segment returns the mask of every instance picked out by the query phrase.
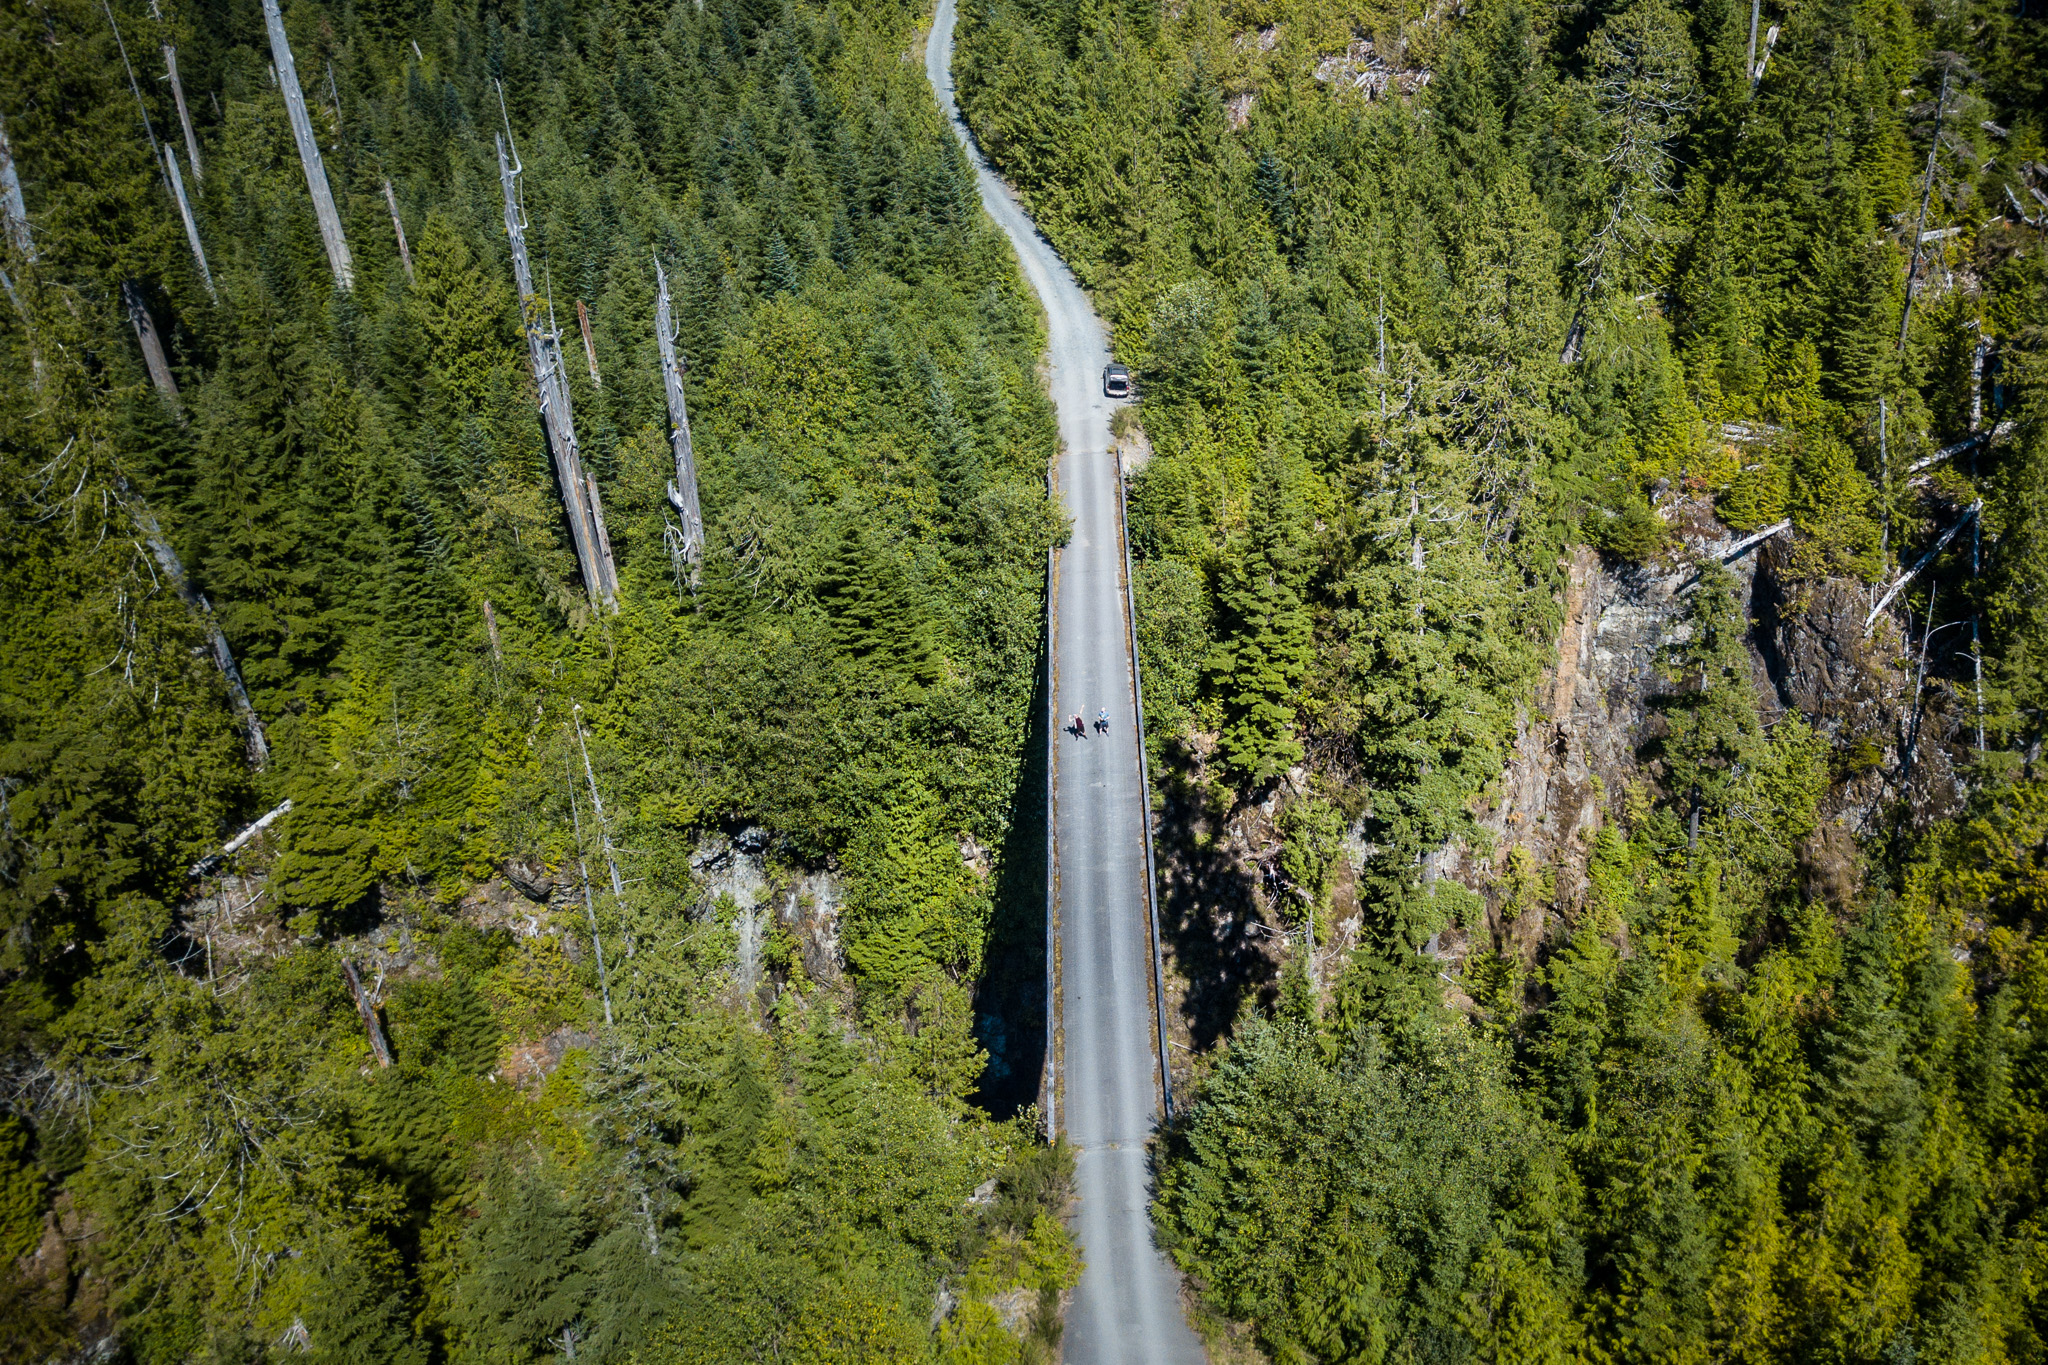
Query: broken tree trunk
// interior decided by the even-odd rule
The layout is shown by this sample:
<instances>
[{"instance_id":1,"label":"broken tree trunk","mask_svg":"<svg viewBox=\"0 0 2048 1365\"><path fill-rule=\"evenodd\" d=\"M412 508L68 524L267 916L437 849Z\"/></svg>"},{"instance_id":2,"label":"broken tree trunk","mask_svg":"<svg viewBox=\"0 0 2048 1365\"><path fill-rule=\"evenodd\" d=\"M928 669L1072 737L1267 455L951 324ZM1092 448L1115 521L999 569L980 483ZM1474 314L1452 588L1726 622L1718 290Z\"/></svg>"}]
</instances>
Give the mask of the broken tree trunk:
<instances>
[{"instance_id":1,"label":"broken tree trunk","mask_svg":"<svg viewBox=\"0 0 2048 1365\"><path fill-rule=\"evenodd\" d=\"M613 1020L607 971L603 955L601 937L581 841L580 815L572 771L568 770L565 754L565 773L567 777L578 853L578 867L598 972L607 1026L612 1026Z\"/></svg>"},{"instance_id":2,"label":"broken tree trunk","mask_svg":"<svg viewBox=\"0 0 2048 1365\"><path fill-rule=\"evenodd\" d=\"M1585 321L1583 308L1576 312L1560 355L1560 363L1569 365L1577 362L1580 357L1585 331Z\"/></svg>"},{"instance_id":3,"label":"broken tree trunk","mask_svg":"<svg viewBox=\"0 0 2048 1365\"><path fill-rule=\"evenodd\" d=\"M674 348L676 331L665 273L657 258L655 262L658 286L656 310L657 339L672 430L672 444L676 469L675 479L668 485L668 498L681 520L680 543L674 550L679 559L677 577L686 577L692 593L699 583L704 536L683 378L687 363L679 359Z\"/></svg>"},{"instance_id":4,"label":"broken tree trunk","mask_svg":"<svg viewBox=\"0 0 2048 1365\"><path fill-rule=\"evenodd\" d=\"M4 234L5 243L26 262L34 263L36 255L22 192L4 125L0 123L0 234ZM0 285L21 317L27 338L32 380L36 388L40 389L44 379L44 364L36 341L34 319L9 274L0 269Z\"/></svg>"},{"instance_id":5,"label":"broken tree trunk","mask_svg":"<svg viewBox=\"0 0 2048 1365\"><path fill-rule=\"evenodd\" d=\"M341 965L344 977L366 1030L371 1050L381 1068L387 1068L393 1065L394 1058L380 1020L352 962L343 957Z\"/></svg>"},{"instance_id":6,"label":"broken tree trunk","mask_svg":"<svg viewBox=\"0 0 2048 1365\"><path fill-rule=\"evenodd\" d=\"M1909 331L1928 210L1946 112L1946 103L1952 67L1945 64L1937 100L1933 133L1924 173L1923 193L1918 210L1906 277L1905 298L1896 350L1904 351Z\"/></svg>"},{"instance_id":7,"label":"broken tree trunk","mask_svg":"<svg viewBox=\"0 0 2048 1365\"><path fill-rule=\"evenodd\" d=\"M282 92L328 258L339 289L346 291L352 289L354 267L310 120L277 0L262 0L272 53L276 79Z\"/></svg>"},{"instance_id":8,"label":"broken tree trunk","mask_svg":"<svg viewBox=\"0 0 2048 1365\"><path fill-rule=\"evenodd\" d=\"M203 181L203 169L196 134L190 117L177 66L176 48L166 42L162 49L168 78L179 117L195 182Z\"/></svg>"},{"instance_id":9,"label":"broken tree trunk","mask_svg":"<svg viewBox=\"0 0 2048 1365\"><path fill-rule=\"evenodd\" d=\"M128 279L121 286L122 298L138 340L150 378L164 400L176 408L179 403L180 396L157 331L138 283Z\"/></svg>"},{"instance_id":10,"label":"broken tree trunk","mask_svg":"<svg viewBox=\"0 0 2048 1365\"><path fill-rule=\"evenodd\" d=\"M601 390L602 384L586 306L580 298L575 304L593 388Z\"/></svg>"},{"instance_id":11,"label":"broken tree trunk","mask_svg":"<svg viewBox=\"0 0 2048 1365\"><path fill-rule=\"evenodd\" d=\"M117 484L116 493L135 522L151 554L181 600L192 611L206 633L214 660L230 693L232 705L243 726L252 766L259 770L266 766L268 753L266 736L261 721L248 697L231 652L208 600L191 586L179 557L164 537L151 511L123 480Z\"/></svg>"},{"instance_id":12,"label":"broken tree trunk","mask_svg":"<svg viewBox=\"0 0 2048 1365\"><path fill-rule=\"evenodd\" d=\"M177 206L209 296L218 301L195 221L185 194L182 178L172 149L157 139L117 22L107 0L102 0L103 9L108 18L151 150L152 158L161 162L165 187Z\"/></svg>"},{"instance_id":13,"label":"broken tree trunk","mask_svg":"<svg viewBox=\"0 0 2048 1365\"><path fill-rule=\"evenodd\" d=\"M162 147L162 155L168 173L167 178L178 206L185 230L210 299L217 303L218 297L203 248L195 218L190 206L174 148L166 142Z\"/></svg>"},{"instance_id":14,"label":"broken tree trunk","mask_svg":"<svg viewBox=\"0 0 2048 1365\"><path fill-rule=\"evenodd\" d=\"M207 855L191 867L188 875L196 879L210 875L229 858L280 818L291 811L294 802L288 798L227 841L218 852Z\"/></svg>"},{"instance_id":15,"label":"broken tree trunk","mask_svg":"<svg viewBox=\"0 0 2048 1365\"><path fill-rule=\"evenodd\" d=\"M1878 617L1901 590L1945 548L1964 526L1972 522L1983 506L1980 498L1968 507L1958 521L1945 530L1935 543L1913 566L1894 581L1871 610L1866 618L1864 633L1869 633Z\"/></svg>"},{"instance_id":16,"label":"broken tree trunk","mask_svg":"<svg viewBox=\"0 0 2048 1365\"><path fill-rule=\"evenodd\" d=\"M500 634L493 603L486 597L482 602L482 613L485 624L494 664L502 665L503 660Z\"/></svg>"},{"instance_id":17,"label":"broken tree trunk","mask_svg":"<svg viewBox=\"0 0 2048 1365\"><path fill-rule=\"evenodd\" d=\"M21 188L10 144L6 135L4 123L0 123L0 219L4 219L4 227L8 242L26 261L34 262L36 254Z\"/></svg>"},{"instance_id":18,"label":"broken tree trunk","mask_svg":"<svg viewBox=\"0 0 2048 1365\"><path fill-rule=\"evenodd\" d=\"M1781 31L1779 25L1772 25L1767 32L1763 52L1760 59L1755 60L1750 72L1750 97L1753 99L1758 89ZM1754 44L1754 34L1752 28L1752 48Z\"/></svg>"},{"instance_id":19,"label":"broken tree trunk","mask_svg":"<svg viewBox=\"0 0 2048 1365\"><path fill-rule=\"evenodd\" d=\"M1987 354L1988 343L1980 333L1973 352L1971 374L1971 410L1970 427L1973 432L1977 431L1982 425L1983 376Z\"/></svg>"},{"instance_id":20,"label":"broken tree trunk","mask_svg":"<svg viewBox=\"0 0 2048 1365\"><path fill-rule=\"evenodd\" d=\"M574 430L573 411L561 361L559 330L552 325L552 313L544 321L541 301L535 294L525 240L526 221L519 204L517 179L523 170L506 134L495 136L504 199L506 223L522 310L522 323L538 393L539 405L580 571L593 601L608 609L616 609L617 588L612 559L603 531L596 486L582 468Z\"/></svg>"},{"instance_id":21,"label":"broken tree trunk","mask_svg":"<svg viewBox=\"0 0 2048 1365\"><path fill-rule=\"evenodd\" d=\"M388 178L383 181L383 189L390 211L402 263L409 283L415 282L414 270L395 195L391 182Z\"/></svg>"}]
</instances>

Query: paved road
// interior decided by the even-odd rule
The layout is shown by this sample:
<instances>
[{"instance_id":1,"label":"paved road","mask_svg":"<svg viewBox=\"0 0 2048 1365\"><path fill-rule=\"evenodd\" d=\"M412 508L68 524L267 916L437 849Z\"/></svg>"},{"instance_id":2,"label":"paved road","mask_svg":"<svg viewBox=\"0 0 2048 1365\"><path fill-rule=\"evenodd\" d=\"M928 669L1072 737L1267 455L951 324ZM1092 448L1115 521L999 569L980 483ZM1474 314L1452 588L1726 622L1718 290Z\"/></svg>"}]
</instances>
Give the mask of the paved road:
<instances>
[{"instance_id":1,"label":"paved road","mask_svg":"<svg viewBox=\"0 0 2048 1365\"><path fill-rule=\"evenodd\" d=\"M1063 440L1057 480L1074 532L1059 560L1055 695L1060 716L1111 714L1107 736L1059 734L1056 795L1065 1073L1060 1118L1077 1155L1078 1211L1074 1222L1087 1266L1068 1317L1064 1356L1073 1365L1197 1365L1205 1355L1178 1306L1178 1276L1151 1239L1147 1141L1159 1113L1150 950L1145 898L1144 812L1138 771L1132 679L1124 608L1115 465L1107 450L1112 402L1102 396L1101 372L1108 359L1104 331L1077 282L972 145L958 114L950 71L956 2L939 0L926 56L926 70L937 98L975 166L983 205L1014 244L1022 269L1048 313L1052 388Z\"/></svg>"}]
</instances>

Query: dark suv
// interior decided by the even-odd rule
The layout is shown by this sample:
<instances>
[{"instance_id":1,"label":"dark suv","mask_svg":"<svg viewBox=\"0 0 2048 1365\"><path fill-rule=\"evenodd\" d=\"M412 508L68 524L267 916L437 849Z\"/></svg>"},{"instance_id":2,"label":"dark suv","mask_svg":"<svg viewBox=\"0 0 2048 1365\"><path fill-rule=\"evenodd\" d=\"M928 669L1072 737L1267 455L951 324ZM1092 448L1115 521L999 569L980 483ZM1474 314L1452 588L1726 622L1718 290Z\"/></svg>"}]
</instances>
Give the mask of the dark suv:
<instances>
[{"instance_id":1,"label":"dark suv","mask_svg":"<svg viewBox=\"0 0 2048 1365\"><path fill-rule=\"evenodd\" d=\"M1124 398L1130 396L1132 389L1131 373L1127 366L1119 364L1110 364L1105 369L1103 377L1103 390L1106 396L1113 398Z\"/></svg>"}]
</instances>

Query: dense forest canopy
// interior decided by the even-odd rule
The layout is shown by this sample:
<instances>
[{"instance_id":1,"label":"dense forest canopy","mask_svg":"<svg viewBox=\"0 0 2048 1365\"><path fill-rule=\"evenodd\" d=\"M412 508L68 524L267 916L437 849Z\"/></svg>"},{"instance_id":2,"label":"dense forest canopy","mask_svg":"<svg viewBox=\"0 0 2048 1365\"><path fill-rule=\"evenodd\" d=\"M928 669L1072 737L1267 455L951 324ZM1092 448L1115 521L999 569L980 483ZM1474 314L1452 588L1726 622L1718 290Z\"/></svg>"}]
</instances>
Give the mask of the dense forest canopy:
<instances>
[{"instance_id":1,"label":"dense forest canopy","mask_svg":"<svg viewBox=\"0 0 2048 1365\"><path fill-rule=\"evenodd\" d=\"M0 338L0 678L0 1005L6 1062L0 1097L0 1357L29 1360L104 1345L138 1361L718 1360L1005 1359L1044 1349L1074 1256L1057 1218L1063 1159L1008 1102L994 1100L974 1000L999 903L1041 870L1007 853L1039 657L1045 553L1062 531L1043 479L1055 440L1036 311L913 64L920 14L898 5L287 4L281 14L352 270L345 289L319 224L259 2L11 5L0 19L0 114L27 215L7 244ZM578 575L521 320L558 326L574 423L617 567L617 612ZM714 893L691 854L726 847L765 865L779 907L834 887L846 976L812 980L789 920ZM673 556L675 467L655 325L658 262L673 291L706 528L700 575ZM537 296L521 308L494 137L512 138ZM231 855L223 842L289 799L290 810ZM935 1332L931 1304L942 1280L965 1301ZM479 901L512 868L528 894ZM1009 1330L985 1300L1025 1294Z\"/></svg>"},{"instance_id":2,"label":"dense forest canopy","mask_svg":"<svg viewBox=\"0 0 2048 1365\"><path fill-rule=\"evenodd\" d=\"M1042 980L1041 639L1057 424L1040 382L1041 318L922 82L920 6L860 3L292 0L273 35L263 0L23 0L0 15L0 293L0 1358L223 1362L1051 1360L1078 1254L1064 1223L1068 1153L1035 1137L1032 995ZM956 73L974 134L1096 298L1143 399L1124 417L1139 639L1182 1010L1206 1010L1158 1156L1155 1215L1217 1357L1287 1362L2048 1359L2048 775L2048 20L2031 0L1329 4L1304 0L965 0ZM1644 602L1653 661L1623 688L1641 740L1574 843L1498 822L1512 773L1590 742L1549 711L1589 574ZM1198 999L1190 942L1270 910L1273 978ZM693 563L655 324L658 266L671 291L704 528ZM1798 631L1863 690L1813 703L1775 652ZM498 139L512 166L535 294L516 287ZM591 580L575 507L598 508L618 591ZM574 424L586 487L569 488L539 411Z\"/></svg>"},{"instance_id":3,"label":"dense forest canopy","mask_svg":"<svg viewBox=\"0 0 2048 1365\"><path fill-rule=\"evenodd\" d=\"M1181 821L1190 935L1204 944L1252 901L1279 907L1291 937L1268 1022L1242 1013L1165 1146L1157 1218L1220 1332L1277 1360L2040 1360L2048 1350L2043 1281L2044 992L2043 591L2048 585L2048 276L2042 238L2048 20L2031 5L1614 0L1336 5L1289 0L966 0L957 72L970 124L1114 323L1117 353L1138 371L1149 458L1130 493L1151 735ZM1626 686L1650 713L1626 789L1593 790L1586 844L1538 858L1528 829L1487 829L1506 766L1589 743L1538 683L1587 571L1629 593L1686 576L1649 677ZM1771 648L1791 619L1907 681L1883 709L1795 705ZM1707 542L1780 524L1762 568L1687 567ZM1270 890L1234 901L1212 879L1241 856ZM1888 586L1937 549L1922 571L1860 632ZM1271 846L1225 838L1270 811ZM1309 933L1350 946L1309 971Z\"/></svg>"}]
</instances>

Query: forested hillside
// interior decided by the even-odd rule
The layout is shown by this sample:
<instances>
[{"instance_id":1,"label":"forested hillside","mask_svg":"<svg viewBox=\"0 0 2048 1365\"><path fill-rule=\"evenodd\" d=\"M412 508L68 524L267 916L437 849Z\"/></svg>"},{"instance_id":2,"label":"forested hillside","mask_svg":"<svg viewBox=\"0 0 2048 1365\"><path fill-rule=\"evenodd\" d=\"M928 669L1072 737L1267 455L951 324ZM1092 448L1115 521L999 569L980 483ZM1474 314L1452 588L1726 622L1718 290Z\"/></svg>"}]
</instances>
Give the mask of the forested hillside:
<instances>
[{"instance_id":1,"label":"forested hillside","mask_svg":"<svg viewBox=\"0 0 2048 1365\"><path fill-rule=\"evenodd\" d=\"M0 360L0 1358L168 1361L778 1361L1044 1358L1074 1256L1057 1218L1065 1157L986 1112L975 998L999 900L1044 871L1008 856L1040 648L1045 552L1062 532L1043 483L1056 432L1038 381L1039 317L912 62L922 15L900 4L286 3L282 17L340 235L324 238L260 0L38 0L0 13L0 118L10 162ZM656 331L657 263L673 291L704 521L701 569L689 562ZM558 483L521 318L559 340L587 490ZM535 297L516 290L496 137L517 160ZM616 609L580 568L571 532L587 491L616 568ZM706 889L730 834L773 889L767 910ZM824 924L831 952L807 957L801 931Z\"/></svg>"},{"instance_id":2,"label":"forested hillside","mask_svg":"<svg viewBox=\"0 0 2048 1365\"><path fill-rule=\"evenodd\" d=\"M1287 1361L2041 1360L2048 1352L2042 1135L2048 1116L2043 667L2048 579L2048 278L2042 237L2048 21L2026 4L1764 3L1625 1L1548 5L968 2L955 74L975 133L1102 305L1143 398L1131 503L1150 734L1164 779L1169 902L1191 1083L1165 1147L1155 1215L1226 1349ZM1590 770L1571 830L1504 809L1522 774ZM1570 706L1582 658L1639 726L1603 730ZM1640 673L1614 663L1623 625L1652 641Z\"/></svg>"}]
</instances>

